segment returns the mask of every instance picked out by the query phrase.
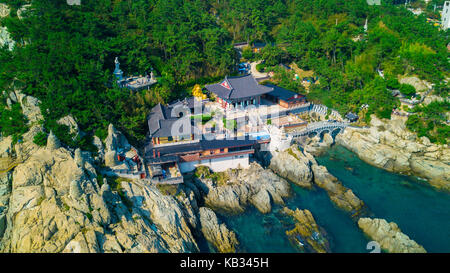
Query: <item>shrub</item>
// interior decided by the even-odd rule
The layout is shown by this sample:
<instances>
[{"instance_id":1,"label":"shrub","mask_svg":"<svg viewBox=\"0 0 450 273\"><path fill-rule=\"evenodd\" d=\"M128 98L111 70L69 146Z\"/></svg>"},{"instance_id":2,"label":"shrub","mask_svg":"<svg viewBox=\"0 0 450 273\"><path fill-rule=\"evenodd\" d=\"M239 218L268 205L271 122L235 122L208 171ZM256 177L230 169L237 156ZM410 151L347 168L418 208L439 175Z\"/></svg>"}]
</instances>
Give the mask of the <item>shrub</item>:
<instances>
[{"instance_id":1,"label":"shrub","mask_svg":"<svg viewBox=\"0 0 450 273\"><path fill-rule=\"evenodd\" d=\"M401 85L400 85L399 81L395 78L390 78L392 79L388 79L386 83L387 88L394 89L399 89Z\"/></svg>"},{"instance_id":2,"label":"shrub","mask_svg":"<svg viewBox=\"0 0 450 273\"><path fill-rule=\"evenodd\" d=\"M34 136L33 141L36 145L37 145L41 147L46 146L47 142L47 137L48 137L46 133L44 132L39 132Z\"/></svg>"},{"instance_id":3,"label":"shrub","mask_svg":"<svg viewBox=\"0 0 450 273\"><path fill-rule=\"evenodd\" d=\"M412 85L408 84L401 84L400 89L399 89L401 93L405 95L406 96L412 96L416 93L416 89Z\"/></svg>"},{"instance_id":4,"label":"shrub","mask_svg":"<svg viewBox=\"0 0 450 273\"><path fill-rule=\"evenodd\" d=\"M263 72L265 68L265 64L261 63L256 65L256 70L260 72Z\"/></svg>"}]
</instances>

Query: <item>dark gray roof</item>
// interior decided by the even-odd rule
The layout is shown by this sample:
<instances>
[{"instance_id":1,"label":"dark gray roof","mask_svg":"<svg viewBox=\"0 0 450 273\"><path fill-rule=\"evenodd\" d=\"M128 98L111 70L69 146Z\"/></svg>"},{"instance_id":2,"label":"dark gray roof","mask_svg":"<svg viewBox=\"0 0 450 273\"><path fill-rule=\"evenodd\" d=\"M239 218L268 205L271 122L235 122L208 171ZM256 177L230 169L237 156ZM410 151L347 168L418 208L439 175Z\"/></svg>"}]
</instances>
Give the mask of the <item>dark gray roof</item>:
<instances>
[{"instance_id":1,"label":"dark gray roof","mask_svg":"<svg viewBox=\"0 0 450 273\"><path fill-rule=\"evenodd\" d=\"M189 97L182 100L177 100L173 102L172 102L167 106L170 107L174 107L178 105L184 105L191 109L193 109L196 101L197 100L193 97ZM197 101L197 102L199 105L203 105L204 100L201 101Z\"/></svg>"},{"instance_id":2,"label":"dark gray roof","mask_svg":"<svg viewBox=\"0 0 450 273\"><path fill-rule=\"evenodd\" d=\"M305 96L301 94L299 94L295 92L275 85L269 84L265 85L274 89L273 90L273 91L269 93L268 94L268 95L287 101L290 99L294 99L297 94L297 98L295 99L303 99Z\"/></svg>"},{"instance_id":3,"label":"dark gray roof","mask_svg":"<svg viewBox=\"0 0 450 273\"><path fill-rule=\"evenodd\" d=\"M207 90L215 94L223 99L239 99L252 97L262 95L273 91L273 88L258 84L258 83L251 74L243 76L235 77L226 77L222 82L215 84L205 86ZM229 88L224 87L228 86Z\"/></svg>"},{"instance_id":4,"label":"dark gray roof","mask_svg":"<svg viewBox=\"0 0 450 273\"><path fill-rule=\"evenodd\" d=\"M350 112L346 114L346 118L347 118L351 120L358 119L359 117L353 113L351 112Z\"/></svg>"},{"instance_id":5,"label":"dark gray roof","mask_svg":"<svg viewBox=\"0 0 450 273\"><path fill-rule=\"evenodd\" d=\"M250 146L256 144L257 142L256 140L246 139L224 139L222 140L202 140L198 142L185 144L174 145L158 147L153 147L146 150L146 157L153 158L153 150L155 150L155 154L159 153L160 157L170 157L173 159L174 156L192 153L200 152L205 150L209 150L225 148L236 147Z\"/></svg>"},{"instance_id":6,"label":"dark gray roof","mask_svg":"<svg viewBox=\"0 0 450 273\"><path fill-rule=\"evenodd\" d=\"M168 107L161 104L157 104L151 111L148 117L148 122L150 137L164 137L185 135L187 131L189 135L193 132L193 128L191 125L191 121L189 118L189 129L183 128L181 129L185 132L172 132L172 127L179 118L177 116L180 111L184 111L187 109L177 108L182 104L176 104L171 107Z\"/></svg>"}]
</instances>

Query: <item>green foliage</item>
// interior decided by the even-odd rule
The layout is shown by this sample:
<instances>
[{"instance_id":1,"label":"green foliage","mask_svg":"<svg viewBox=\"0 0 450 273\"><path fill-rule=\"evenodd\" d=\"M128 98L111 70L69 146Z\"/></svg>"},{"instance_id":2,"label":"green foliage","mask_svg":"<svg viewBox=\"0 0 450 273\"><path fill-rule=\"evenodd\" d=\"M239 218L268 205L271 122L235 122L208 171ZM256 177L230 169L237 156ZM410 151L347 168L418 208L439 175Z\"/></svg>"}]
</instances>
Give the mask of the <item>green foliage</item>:
<instances>
[{"instance_id":1,"label":"green foliage","mask_svg":"<svg viewBox=\"0 0 450 273\"><path fill-rule=\"evenodd\" d=\"M387 80L386 84L387 88L394 89L399 89L400 87L400 85L399 81L395 78L391 78Z\"/></svg>"},{"instance_id":2,"label":"green foliage","mask_svg":"<svg viewBox=\"0 0 450 273\"><path fill-rule=\"evenodd\" d=\"M33 141L36 145L41 146L41 147L46 146L47 142L48 135L44 132L39 132L34 136Z\"/></svg>"},{"instance_id":3,"label":"green foliage","mask_svg":"<svg viewBox=\"0 0 450 273\"><path fill-rule=\"evenodd\" d=\"M255 55L252 50L251 47L245 47L242 52L242 58L249 61L253 60Z\"/></svg>"},{"instance_id":4,"label":"green foliage","mask_svg":"<svg viewBox=\"0 0 450 273\"><path fill-rule=\"evenodd\" d=\"M211 172L211 170L206 166L198 166L194 174L196 177L201 178L211 179L211 180L219 185L225 185L230 179L229 175L225 172Z\"/></svg>"},{"instance_id":5,"label":"green foliage","mask_svg":"<svg viewBox=\"0 0 450 273\"><path fill-rule=\"evenodd\" d=\"M224 128L226 128L230 130L235 130L237 127L237 121L233 119L232 120L228 120L224 117L222 121L223 123Z\"/></svg>"},{"instance_id":6,"label":"green foliage","mask_svg":"<svg viewBox=\"0 0 450 273\"><path fill-rule=\"evenodd\" d=\"M264 72L265 67L266 67L265 63L260 63L256 65L256 70L260 72Z\"/></svg>"},{"instance_id":7,"label":"green foliage","mask_svg":"<svg viewBox=\"0 0 450 273\"><path fill-rule=\"evenodd\" d=\"M349 111L357 112L362 103L367 103L370 107L364 119L370 119L371 112L381 117L390 117L391 109L398 103L386 88L401 88L394 80L398 74L416 73L421 79L436 83L436 94L447 97L449 87L441 83L450 71L447 47L448 39L446 34L426 22L425 16L415 16L401 5L395 6L393 1L384 1L382 6L369 6L365 0L329 0L325 1L297 0L190 0L138 0L130 1L86 0L79 6L69 6L65 1L33 0L30 14L20 21L16 16L2 19L1 24L7 27L17 44L13 52L0 48L0 88L7 90L15 78L15 87L21 85L25 93L36 97L42 101L41 109L46 121L44 125L47 131L52 130L63 143L69 146L95 150L91 145L93 134L104 140L109 122L125 133L132 143L143 143L147 130L146 116L155 104L188 95L193 85L216 82L235 71L238 55L232 46L233 42L246 41L250 44L261 40L268 44L257 57L250 49L244 49L243 58L250 60L261 57L265 60L266 69L275 71L275 82L281 86L302 93L304 89L299 81L293 81L293 72L275 67L280 63L295 63L304 70L313 70L320 82L310 87L308 98L336 109L343 114ZM129 75L147 73L152 67L160 77L157 84L149 90L134 92L113 87L112 72L116 55L120 60L122 69ZM26 131L26 121L17 106L7 109L0 104L0 131L17 139ZM70 135L67 129L55 122L69 113L74 117L87 136L80 139ZM377 69L382 69L389 80L385 82L377 78ZM23 1L8 0L13 8L12 15ZM362 26L369 17L369 31L365 33ZM428 7L426 13L433 15Z\"/></svg>"},{"instance_id":8,"label":"green foliage","mask_svg":"<svg viewBox=\"0 0 450 273\"><path fill-rule=\"evenodd\" d=\"M450 139L450 126L446 124L446 115L450 110L450 102L446 100L442 102L434 101L429 104L425 106L416 106L412 111L416 113L408 117L406 124L407 128L412 131L417 133L419 137L425 136L429 138L431 142L437 143L444 144L448 143L448 139Z\"/></svg>"},{"instance_id":9,"label":"green foliage","mask_svg":"<svg viewBox=\"0 0 450 273\"><path fill-rule=\"evenodd\" d=\"M410 96L408 97L415 95L416 91L416 90L413 85L407 84L401 84L399 91L406 96Z\"/></svg>"},{"instance_id":10,"label":"green foliage","mask_svg":"<svg viewBox=\"0 0 450 273\"><path fill-rule=\"evenodd\" d=\"M25 133L28 129L26 117L23 115L22 110L20 104L16 103L12 104L10 110L2 100L0 103L0 131L4 136L8 136L12 135L15 143L19 139L21 135Z\"/></svg>"}]
</instances>

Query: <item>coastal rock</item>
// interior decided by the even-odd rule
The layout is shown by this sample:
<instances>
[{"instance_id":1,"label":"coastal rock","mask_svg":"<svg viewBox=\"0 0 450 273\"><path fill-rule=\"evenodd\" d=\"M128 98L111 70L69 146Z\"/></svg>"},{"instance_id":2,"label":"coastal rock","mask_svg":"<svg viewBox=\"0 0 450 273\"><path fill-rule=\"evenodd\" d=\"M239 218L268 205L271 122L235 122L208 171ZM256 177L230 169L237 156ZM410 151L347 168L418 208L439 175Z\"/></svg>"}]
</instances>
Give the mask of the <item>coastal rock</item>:
<instances>
[{"instance_id":1,"label":"coastal rock","mask_svg":"<svg viewBox=\"0 0 450 273\"><path fill-rule=\"evenodd\" d=\"M199 210L200 221L201 225L201 230L207 241L211 243L218 252L225 253L235 253L237 247L239 243L236 238L236 234L228 229L225 224L219 222L219 220L214 212L210 209L202 206Z\"/></svg>"},{"instance_id":2,"label":"coastal rock","mask_svg":"<svg viewBox=\"0 0 450 273\"><path fill-rule=\"evenodd\" d=\"M406 235L402 233L399 227L393 222L389 223L383 219L360 218L358 222L359 226L367 236L376 241L380 244L381 248L391 253L426 253L426 251L423 247L412 240Z\"/></svg>"},{"instance_id":3,"label":"coastal rock","mask_svg":"<svg viewBox=\"0 0 450 273\"><path fill-rule=\"evenodd\" d=\"M115 128L111 123L108 128L108 134L105 140L105 144L104 155L105 165L109 167L114 167L120 164L117 159L117 155L121 153L125 153L131 150L131 149L135 150L129 143L125 136L119 131L115 129Z\"/></svg>"},{"instance_id":4,"label":"coastal rock","mask_svg":"<svg viewBox=\"0 0 450 273\"><path fill-rule=\"evenodd\" d=\"M372 115L371 128L360 128L350 127L337 137L335 142L356 153L362 160L374 166L393 172L416 175L423 178L427 179L431 186L445 190L450 191L450 150L447 145L438 145L430 143L425 137L417 138L417 136L406 129L405 123L406 119L402 117L393 116L391 120L381 120Z\"/></svg>"},{"instance_id":5,"label":"coastal rock","mask_svg":"<svg viewBox=\"0 0 450 273\"><path fill-rule=\"evenodd\" d=\"M74 155L64 147L56 149L36 148L24 161L15 168L11 178L1 178L0 188L2 192L0 210L0 230L3 235L0 241L0 252L159 252L197 252L198 249L183 211L174 197L162 195L155 187L130 181L116 181L116 190L112 191L108 184L98 185L99 182L106 183L108 181L97 181L97 175L87 152L77 151ZM80 164L82 157L84 164Z\"/></svg>"},{"instance_id":6,"label":"coastal rock","mask_svg":"<svg viewBox=\"0 0 450 273\"><path fill-rule=\"evenodd\" d=\"M203 177L195 178L192 185L196 187L202 194L206 206L216 210L228 213L242 213L250 202L263 212L267 212L268 205L268 199L263 197L264 193L260 193L262 190L267 192L273 202L277 204L284 204L284 198L289 197L290 191L289 183L275 174L271 171L262 167L257 162L251 162L249 169L233 170L229 170L225 172L228 177L227 182L219 184L211 178Z\"/></svg>"},{"instance_id":7,"label":"coastal rock","mask_svg":"<svg viewBox=\"0 0 450 273\"><path fill-rule=\"evenodd\" d=\"M354 194L352 190L347 188L335 177L329 173L326 167L313 164L312 168L314 175L314 181L316 185L324 189L328 194L332 202L336 204L340 208L351 213L353 217L354 217L362 213L364 208L364 202L362 201Z\"/></svg>"},{"instance_id":8,"label":"coastal rock","mask_svg":"<svg viewBox=\"0 0 450 273\"><path fill-rule=\"evenodd\" d=\"M309 210L299 210L298 208L294 211L284 206L282 212L292 217L295 223L294 229L286 231L286 234L294 245L302 250L306 249L310 252L323 253L327 253L331 252L329 243L325 235L325 231L320 227L317 224L313 216Z\"/></svg>"},{"instance_id":9,"label":"coastal rock","mask_svg":"<svg viewBox=\"0 0 450 273\"><path fill-rule=\"evenodd\" d=\"M251 203L262 213L269 213L271 210L271 198L269 193L265 189L261 189L257 194L252 197Z\"/></svg>"},{"instance_id":10,"label":"coastal rock","mask_svg":"<svg viewBox=\"0 0 450 273\"><path fill-rule=\"evenodd\" d=\"M325 133L323 136L322 142L319 136L316 136L312 138L307 137L302 141L300 143L304 148L305 151L315 156L319 156L325 152L330 148L333 143L334 145L334 140L332 136L328 133Z\"/></svg>"},{"instance_id":11,"label":"coastal rock","mask_svg":"<svg viewBox=\"0 0 450 273\"><path fill-rule=\"evenodd\" d=\"M312 183L313 177L310 166L310 161L305 156L301 150L295 145L288 149L282 152L274 152L272 158L270 162L269 168L282 177L285 178L302 187L308 188L312 188Z\"/></svg>"}]
</instances>

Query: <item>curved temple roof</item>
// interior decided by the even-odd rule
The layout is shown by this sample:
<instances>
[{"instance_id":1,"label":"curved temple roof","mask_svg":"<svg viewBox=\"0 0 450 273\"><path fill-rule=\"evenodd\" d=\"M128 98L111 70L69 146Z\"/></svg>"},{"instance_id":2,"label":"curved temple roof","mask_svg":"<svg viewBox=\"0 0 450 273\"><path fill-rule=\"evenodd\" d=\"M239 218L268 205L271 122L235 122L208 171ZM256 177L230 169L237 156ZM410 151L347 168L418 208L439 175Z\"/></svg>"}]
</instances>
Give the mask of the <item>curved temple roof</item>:
<instances>
[{"instance_id":1,"label":"curved temple roof","mask_svg":"<svg viewBox=\"0 0 450 273\"><path fill-rule=\"evenodd\" d=\"M251 74L243 76L235 77L226 77L222 82L215 84L205 86L207 90L215 94L223 99L231 99L231 100L247 98L258 96L268 93L274 90L273 88L258 84L258 83Z\"/></svg>"}]
</instances>

